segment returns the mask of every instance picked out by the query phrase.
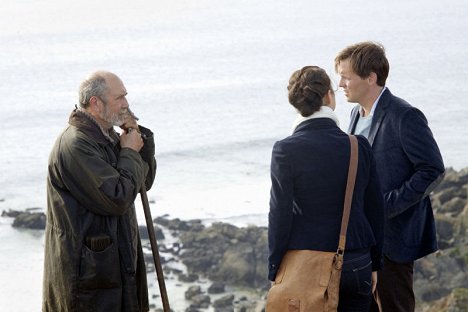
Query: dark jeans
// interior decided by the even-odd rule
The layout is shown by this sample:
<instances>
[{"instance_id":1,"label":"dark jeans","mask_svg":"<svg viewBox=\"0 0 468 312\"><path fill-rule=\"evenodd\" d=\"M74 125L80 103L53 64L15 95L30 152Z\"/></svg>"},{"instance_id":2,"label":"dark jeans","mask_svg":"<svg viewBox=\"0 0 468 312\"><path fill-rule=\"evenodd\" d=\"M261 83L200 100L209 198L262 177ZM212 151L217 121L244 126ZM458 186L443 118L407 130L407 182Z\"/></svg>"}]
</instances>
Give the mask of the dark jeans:
<instances>
[{"instance_id":1,"label":"dark jeans","mask_svg":"<svg viewBox=\"0 0 468 312\"><path fill-rule=\"evenodd\" d=\"M355 250L345 251L343 269L341 274L340 287L338 312L368 312L371 300L372 288L372 283L371 279L372 271L372 264L369 249L362 249L360 250Z\"/></svg>"},{"instance_id":2,"label":"dark jeans","mask_svg":"<svg viewBox=\"0 0 468 312\"><path fill-rule=\"evenodd\" d=\"M414 262L402 263L396 263L384 256L384 263L383 270L378 272L377 290L382 306L382 312L411 312L415 310L415 298L413 290L413 268ZM373 301L370 311L375 312L379 311L377 306Z\"/></svg>"}]
</instances>

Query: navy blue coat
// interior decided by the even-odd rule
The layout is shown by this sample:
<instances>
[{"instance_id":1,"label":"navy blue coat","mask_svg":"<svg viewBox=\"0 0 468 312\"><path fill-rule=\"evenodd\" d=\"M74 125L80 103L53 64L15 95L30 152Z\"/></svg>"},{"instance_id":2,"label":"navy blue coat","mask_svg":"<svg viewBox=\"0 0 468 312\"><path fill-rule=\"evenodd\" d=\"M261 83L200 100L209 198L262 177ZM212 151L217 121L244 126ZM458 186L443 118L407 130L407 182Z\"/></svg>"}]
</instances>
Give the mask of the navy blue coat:
<instances>
[{"instance_id":1,"label":"navy blue coat","mask_svg":"<svg viewBox=\"0 0 468 312\"><path fill-rule=\"evenodd\" d=\"M271 178L272 182L269 217L268 235L269 243L269 279L273 281L283 256L287 250L301 249L337 251L342 216L350 153L350 142L347 134L339 129L333 120L326 118L318 118L305 121L299 125L291 136L275 143L272 154L271 167ZM346 249L358 249L370 247L374 270L380 269L384 231L384 201L376 171L375 162L370 145L364 137L358 135L359 155L358 170L347 234Z\"/></svg>"},{"instance_id":2,"label":"navy blue coat","mask_svg":"<svg viewBox=\"0 0 468 312\"><path fill-rule=\"evenodd\" d=\"M436 233L434 219L429 194L442 179L445 169L439 149L428 126L427 121L423 113L403 100L393 95L387 88L383 93L375 110L368 138L374 152L378 172L385 198L386 206L386 226L384 244L384 254L390 259L396 262L408 262L413 261L437 250ZM359 115L359 105L352 109L349 132L353 134Z\"/></svg>"}]
</instances>

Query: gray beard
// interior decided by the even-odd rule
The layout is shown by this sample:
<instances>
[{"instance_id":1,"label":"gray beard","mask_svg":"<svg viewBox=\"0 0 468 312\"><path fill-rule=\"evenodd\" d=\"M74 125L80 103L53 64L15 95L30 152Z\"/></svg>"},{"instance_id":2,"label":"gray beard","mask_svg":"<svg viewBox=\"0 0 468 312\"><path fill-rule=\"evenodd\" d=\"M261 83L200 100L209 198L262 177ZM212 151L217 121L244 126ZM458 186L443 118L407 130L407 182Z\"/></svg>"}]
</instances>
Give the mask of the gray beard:
<instances>
[{"instance_id":1,"label":"gray beard","mask_svg":"<svg viewBox=\"0 0 468 312\"><path fill-rule=\"evenodd\" d=\"M124 122L123 118L123 114L119 113L111 113L113 114L108 113L107 108L106 106L102 114L101 118L113 126L117 126L120 127Z\"/></svg>"}]
</instances>

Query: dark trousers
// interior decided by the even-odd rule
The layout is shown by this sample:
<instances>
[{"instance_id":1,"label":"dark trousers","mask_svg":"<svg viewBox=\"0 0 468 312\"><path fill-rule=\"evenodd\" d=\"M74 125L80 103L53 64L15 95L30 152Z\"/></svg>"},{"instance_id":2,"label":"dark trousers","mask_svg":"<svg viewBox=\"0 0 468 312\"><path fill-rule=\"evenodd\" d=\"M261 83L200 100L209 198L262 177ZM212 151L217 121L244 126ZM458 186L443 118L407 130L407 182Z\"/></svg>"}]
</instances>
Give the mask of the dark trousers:
<instances>
[{"instance_id":1,"label":"dark trousers","mask_svg":"<svg viewBox=\"0 0 468 312\"><path fill-rule=\"evenodd\" d=\"M415 298L413 290L413 270L414 262L402 263L397 263L384 256L384 263L383 270L378 272L377 289L382 308L382 312L413 312L415 309ZM373 301L371 305L370 312L378 312L379 310L377 304Z\"/></svg>"},{"instance_id":2,"label":"dark trousers","mask_svg":"<svg viewBox=\"0 0 468 312\"><path fill-rule=\"evenodd\" d=\"M371 286L372 264L369 249L364 249L362 250L355 250L345 251L343 267L341 275L338 312L368 312L371 299Z\"/></svg>"}]
</instances>

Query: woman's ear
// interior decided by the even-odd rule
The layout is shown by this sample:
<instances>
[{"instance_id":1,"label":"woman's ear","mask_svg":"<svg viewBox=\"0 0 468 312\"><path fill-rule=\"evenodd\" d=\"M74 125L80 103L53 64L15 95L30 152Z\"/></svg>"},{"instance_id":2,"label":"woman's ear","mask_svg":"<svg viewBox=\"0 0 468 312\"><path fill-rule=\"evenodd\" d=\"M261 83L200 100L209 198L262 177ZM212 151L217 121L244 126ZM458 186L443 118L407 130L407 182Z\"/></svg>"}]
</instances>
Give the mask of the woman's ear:
<instances>
[{"instance_id":1,"label":"woman's ear","mask_svg":"<svg viewBox=\"0 0 468 312\"><path fill-rule=\"evenodd\" d=\"M323 100L324 106L328 106L329 107L333 109L331 110L334 110L336 106L335 98L335 94L334 94L333 90L330 89L323 98Z\"/></svg>"}]
</instances>

